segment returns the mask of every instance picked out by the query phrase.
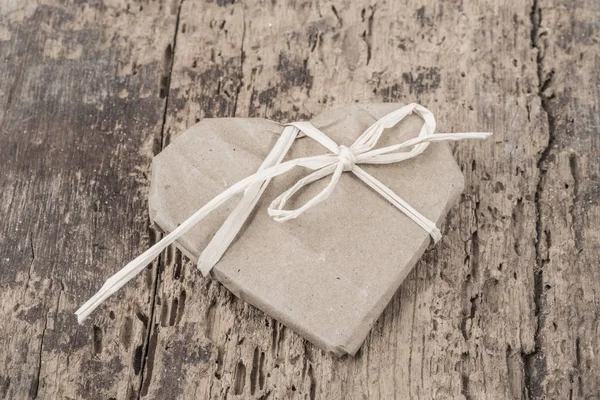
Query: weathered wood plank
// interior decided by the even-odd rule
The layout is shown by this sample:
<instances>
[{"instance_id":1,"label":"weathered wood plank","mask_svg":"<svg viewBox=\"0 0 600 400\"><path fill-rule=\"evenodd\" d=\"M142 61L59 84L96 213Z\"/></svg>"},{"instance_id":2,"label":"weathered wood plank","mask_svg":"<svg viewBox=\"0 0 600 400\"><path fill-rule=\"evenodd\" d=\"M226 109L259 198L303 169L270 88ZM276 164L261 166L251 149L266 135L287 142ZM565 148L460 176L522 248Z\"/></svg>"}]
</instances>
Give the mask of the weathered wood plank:
<instances>
[{"instance_id":1,"label":"weathered wood plank","mask_svg":"<svg viewBox=\"0 0 600 400\"><path fill-rule=\"evenodd\" d=\"M160 94L161 75L169 72L170 59L165 60L165 52L175 32L176 11L170 2L144 2L107 1L81 2L65 1L25 2L1 1L0 7L0 159L3 163L0 178L0 303L0 397L13 399L34 398L135 398L140 385L147 321L152 302L154 270L148 270L85 325L79 327L72 311L92 293L105 278L152 241L147 221L146 206L149 167L155 140L160 144L165 100Z\"/></svg>"},{"instance_id":2,"label":"weathered wood plank","mask_svg":"<svg viewBox=\"0 0 600 400\"><path fill-rule=\"evenodd\" d=\"M599 125L600 73L598 69L600 32L600 8L597 1L556 1L537 3L532 17L535 23L534 43L539 52L540 95L548 120L550 137L538 163L542 173L537 192L538 215L538 265L534 288L538 318L536 351L529 359L531 398L598 398L600 391L600 360L597 356L600 340L600 300L598 296L600 285L599 226L600 220L600 168L597 161L600 148Z\"/></svg>"}]
</instances>

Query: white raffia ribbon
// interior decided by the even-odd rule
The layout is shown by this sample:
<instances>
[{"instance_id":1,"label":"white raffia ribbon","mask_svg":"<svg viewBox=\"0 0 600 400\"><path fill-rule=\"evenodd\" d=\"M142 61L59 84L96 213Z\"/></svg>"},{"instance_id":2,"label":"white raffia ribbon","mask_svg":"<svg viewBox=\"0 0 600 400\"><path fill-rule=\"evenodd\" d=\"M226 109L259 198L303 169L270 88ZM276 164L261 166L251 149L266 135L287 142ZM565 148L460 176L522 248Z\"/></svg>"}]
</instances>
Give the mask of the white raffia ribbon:
<instances>
[{"instance_id":1,"label":"white raffia ribbon","mask_svg":"<svg viewBox=\"0 0 600 400\"><path fill-rule=\"evenodd\" d=\"M242 227L272 178L282 174L296 167L304 167L314 171L302 179L272 202L268 209L269 215L279 222L295 218L328 198L335 188L343 172L351 172L400 210L427 232L436 243L442 236L435 224L412 207L385 185L358 166L362 164L390 164L410 159L422 154L431 142L467 139L485 139L492 134L487 132L442 134L434 134L436 123L433 114L423 106L413 103L387 114L368 128L350 147L340 146L309 122L295 122L286 125L279 139L257 172L233 185L215 197L162 239L107 280L100 290L75 312L80 323L98 306L135 276L167 247L188 231L219 206L238 193L244 192L243 197L199 257L198 266L203 275L208 275L213 267L220 259ZM393 127L411 113L419 115L424 122L418 136L400 144L374 149L385 129ZM329 150L329 154L300 158L282 162L294 141L305 135L313 139ZM284 209L287 202L299 189L331 174L331 180L323 190L299 208L292 210Z\"/></svg>"}]
</instances>

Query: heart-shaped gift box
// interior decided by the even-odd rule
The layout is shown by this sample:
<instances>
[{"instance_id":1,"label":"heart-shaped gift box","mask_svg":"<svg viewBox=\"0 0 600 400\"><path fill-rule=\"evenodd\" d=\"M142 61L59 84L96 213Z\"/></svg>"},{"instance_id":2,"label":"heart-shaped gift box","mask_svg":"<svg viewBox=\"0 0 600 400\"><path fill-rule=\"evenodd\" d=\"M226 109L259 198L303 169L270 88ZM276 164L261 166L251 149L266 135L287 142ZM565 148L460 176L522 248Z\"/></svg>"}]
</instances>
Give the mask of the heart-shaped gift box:
<instances>
[{"instance_id":1,"label":"heart-shaped gift box","mask_svg":"<svg viewBox=\"0 0 600 400\"><path fill-rule=\"evenodd\" d=\"M344 174L328 199L295 219L279 224L266 213L271 201L306 175L306 169L296 168L273 179L234 241L211 271L211 275L239 297L278 320L321 348L339 355L356 353L376 320L430 243L430 234L351 173ZM255 173L282 133L285 126L265 119L217 118L203 120L181 134L153 160L149 207L152 221L166 232L172 231L197 210L231 185ZM448 143L433 143L419 156L399 163L361 166L431 221L440 223L463 189L463 176L452 156ZM371 104L350 106L326 111L313 119L311 123L339 144L349 146L373 123L401 106L397 104ZM196 260L240 199L241 195L231 199L178 239L175 244L192 260ZM400 143L416 137L424 122L420 117L413 114L385 132L376 147ZM310 138L295 140L285 160L328 153L323 146ZM302 204L320 192L327 182L312 183L297 194L291 205Z\"/></svg>"}]
</instances>

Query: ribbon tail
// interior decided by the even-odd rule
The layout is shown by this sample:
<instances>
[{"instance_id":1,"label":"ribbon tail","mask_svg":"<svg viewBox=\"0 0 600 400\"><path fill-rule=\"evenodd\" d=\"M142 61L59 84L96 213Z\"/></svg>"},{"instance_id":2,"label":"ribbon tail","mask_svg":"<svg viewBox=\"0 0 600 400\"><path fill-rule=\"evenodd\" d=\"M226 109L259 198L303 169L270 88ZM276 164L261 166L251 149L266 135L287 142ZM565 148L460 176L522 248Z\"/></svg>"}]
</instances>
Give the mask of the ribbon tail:
<instances>
[{"instance_id":1,"label":"ribbon tail","mask_svg":"<svg viewBox=\"0 0 600 400\"><path fill-rule=\"evenodd\" d=\"M197 265L203 276L207 276L229 247L245 223L248 217L256 205L270 181L270 178L264 181L256 183L246 189L243 197L214 236L210 242L202 252L198 259ZM280 164L283 159L288 152L298 135L299 131L296 127L290 126L286 126L277 142L261 166L258 171Z\"/></svg>"},{"instance_id":2,"label":"ribbon tail","mask_svg":"<svg viewBox=\"0 0 600 400\"><path fill-rule=\"evenodd\" d=\"M396 194L387 186L359 167L355 165L352 171L355 175L370 187L381 195L401 211L422 228L433 238L434 242L438 242L442 236L435 223L424 216L416 210Z\"/></svg>"},{"instance_id":3,"label":"ribbon tail","mask_svg":"<svg viewBox=\"0 0 600 400\"><path fill-rule=\"evenodd\" d=\"M81 323L102 303L134 277L142 270L169 245L175 241L182 233L178 234L178 232L174 231L166 236L152 247L128 264L114 275L107 280L98 292L85 303L75 312L79 323Z\"/></svg>"},{"instance_id":4,"label":"ribbon tail","mask_svg":"<svg viewBox=\"0 0 600 400\"><path fill-rule=\"evenodd\" d=\"M300 161L295 159L294 162L288 162L276 165L270 168L265 169L238 182L223 192L218 195L201 208L165 237L128 264L106 281L99 291L75 312L80 323L104 301L117 291L135 276L167 247L201 221L214 210L234 195L243 191L253 184L267 180L273 177L284 173L295 167Z\"/></svg>"}]
</instances>

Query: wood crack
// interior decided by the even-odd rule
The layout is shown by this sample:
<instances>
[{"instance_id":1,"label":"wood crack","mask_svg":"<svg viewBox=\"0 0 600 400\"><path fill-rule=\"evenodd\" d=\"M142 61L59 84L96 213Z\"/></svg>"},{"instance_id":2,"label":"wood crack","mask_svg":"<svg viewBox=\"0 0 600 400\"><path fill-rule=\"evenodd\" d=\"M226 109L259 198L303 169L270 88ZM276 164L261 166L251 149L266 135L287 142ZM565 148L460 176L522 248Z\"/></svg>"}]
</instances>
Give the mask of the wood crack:
<instances>
[{"instance_id":1,"label":"wood crack","mask_svg":"<svg viewBox=\"0 0 600 400\"><path fill-rule=\"evenodd\" d=\"M170 96L170 92L171 80L173 71L178 32L179 32L181 11L184 0L179 3L177 14L173 38L173 45L169 45L167 48L167 54L164 56L168 58L168 72L166 76L166 81L163 88L164 92L165 103L162 120L160 134L157 147L155 147L154 155L158 154L166 145L165 140L165 131L167 119Z\"/></svg>"},{"instance_id":2,"label":"wood crack","mask_svg":"<svg viewBox=\"0 0 600 400\"><path fill-rule=\"evenodd\" d=\"M237 116L237 110L238 100L242 89L244 84L244 68L245 54L244 47L246 36L246 23L245 14L242 8L243 18L243 26L241 42L240 47L240 76L239 83L236 89L236 93L233 106L233 117Z\"/></svg>"},{"instance_id":3,"label":"wood crack","mask_svg":"<svg viewBox=\"0 0 600 400\"><path fill-rule=\"evenodd\" d=\"M160 277L160 272L164 267L164 258L162 253L157 257L153 289L151 299L150 311L146 328L146 335L143 347L144 348L141 362L140 375L140 379L137 394L138 400L147 392L150 376L148 376L148 382L145 382L144 375L146 371L150 375L150 368L147 369L151 339L158 333L152 331L156 330L158 325L153 323L156 306L157 296ZM158 146L154 150L154 155L158 154L166 145L166 138L165 131L169 106L171 79L173 71L178 34L180 25L182 7L184 0L181 0L178 7L173 39L173 45L168 44L167 53L170 56L168 76L164 93L165 101L159 139L157 140ZM148 229L152 238L154 236L149 223ZM170 47L173 50L169 51Z\"/></svg>"},{"instance_id":4,"label":"wood crack","mask_svg":"<svg viewBox=\"0 0 600 400\"><path fill-rule=\"evenodd\" d=\"M545 44L543 39L545 33L542 27L542 11L540 0L534 0L530 13L531 23L531 47L537 50L536 62L537 66L538 88L538 93L543 111L546 115L548 126L548 140L545 147L539 153L537 164L539 175L535 196L536 221L535 225L536 233L536 242L535 246L536 262L534 269L534 277L533 298L535 310L536 324L534 335L534 350L529 353L522 352L524 366L524 384L528 399L539 399L544 397L544 390L542 384L547 373L546 360L541 345L541 330L544 324L544 318L545 296L543 286L544 278L543 273L544 267L548 262L548 257L544 252L543 244L546 233L544 229L542 218L542 196L544 189L550 156L555 143L555 133L556 129L555 118L549 103L552 97L545 94L552 81L553 71L546 75L544 71Z\"/></svg>"},{"instance_id":5,"label":"wood crack","mask_svg":"<svg viewBox=\"0 0 600 400\"><path fill-rule=\"evenodd\" d=\"M37 399L39 391L40 378L41 374L43 353L44 341L45 335L47 328L48 315L50 311L48 311L45 316L40 342L40 347L38 355L36 373L35 378L33 382L30 390L30 394L29 399Z\"/></svg>"},{"instance_id":6,"label":"wood crack","mask_svg":"<svg viewBox=\"0 0 600 400\"><path fill-rule=\"evenodd\" d=\"M367 47L367 56L366 65L369 65L372 57L372 40L373 28L374 16L376 9L376 4L370 7L371 12L367 20L367 29L363 33L362 38L365 43ZM363 9L361 16L363 23L365 20L365 9Z\"/></svg>"},{"instance_id":7,"label":"wood crack","mask_svg":"<svg viewBox=\"0 0 600 400\"><path fill-rule=\"evenodd\" d=\"M27 275L27 279L24 286L27 289L31 280L31 278L33 271L35 259L35 254L32 235L30 232L29 237L29 241L31 256L31 261L28 270ZM22 297L25 296L26 291L27 290L23 290L22 295Z\"/></svg>"},{"instance_id":8,"label":"wood crack","mask_svg":"<svg viewBox=\"0 0 600 400\"><path fill-rule=\"evenodd\" d=\"M49 307L44 317L44 324L42 330L40 341L40 345L37 360L35 376L30 387L29 394L29 399L36 399L38 398L43 360L43 353L45 336L48 328L48 318L51 312ZM59 280L60 288L54 312L54 320L55 322L58 315L62 295L65 289L63 281ZM31 236L30 237L30 247L32 258L29 274L28 283L31 274L31 270L35 258L35 254ZM53 281L51 280L50 288L53 288Z\"/></svg>"},{"instance_id":9,"label":"wood crack","mask_svg":"<svg viewBox=\"0 0 600 400\"><path fill-rule=\"evenodd\" d=\"M576 153L569 154L569 167L573 182L573 186L572 190L573 196L573 201L569 210L573 223L574 242L577 253L581 253L584 248L582 243L583 241L583 234L581 228L584 222L581 219L576 206L579 201L579 189L581 177L579 173L578 158Z\"/></svg>"},{"instance_id":10,"label":"wood crack","mask_svg":"<svg viewBox=\"0 0 600 400\"><path fill-rule=\"evenodd\" d=\"M416 307L418 290L415 286L415 291L413 299L413 305L411 321L410 342L409 347L408 370L408 392L410 397L412 397L412 364L413 342L413 335L415 327L415 317L417 309Z\"/></svg>"}]
</instances>

